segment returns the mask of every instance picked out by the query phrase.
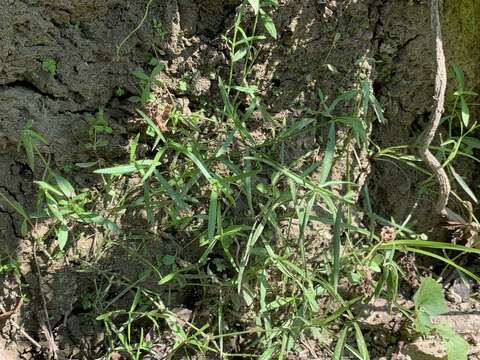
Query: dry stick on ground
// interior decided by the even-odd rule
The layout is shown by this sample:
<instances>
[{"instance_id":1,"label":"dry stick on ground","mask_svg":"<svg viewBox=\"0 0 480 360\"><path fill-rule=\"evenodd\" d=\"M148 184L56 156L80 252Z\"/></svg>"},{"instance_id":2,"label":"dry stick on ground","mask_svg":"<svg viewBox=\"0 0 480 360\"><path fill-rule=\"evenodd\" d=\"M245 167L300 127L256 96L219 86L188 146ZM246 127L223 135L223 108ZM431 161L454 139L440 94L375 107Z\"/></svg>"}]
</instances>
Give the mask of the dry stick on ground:
<instances>
[{"instance_id":1,"label":"dry stick on ground","mask_svg":"<svg viewBox=\"0 0 480 360\"><path fill-rule=\"evenodd\" d=\"M9 320L9 323L18 331L28 340L39 350L41 350L41 345L36 341L17 324L13 318L16 313L18 312L22 305L22 301L20 298L17 302L17 303L13 309L9 311L6 311L4 307L0 304L0 310L3 314L0 314L0 321Z\"/></svg>"},{"instance_id":2,"label":"dry stick on ground","mask_svg":"<svg viewBox=\"0 0 480 360\"><path fill-rule=\"evenodd\" d=\"M434 207L435 212L447 221L466 223L460 215L447 208L448 201L451 189L449 180L446 172L439 161L431 152L429 148L437 132L444 109L444 103L447 80L447 75L445 57L443 48L443 44L439 11L439 0L431 0L431 20L433 35L435 40L436 58L436 69L434 103L434 110L423 139L419 153L424 163L433 173L439 185L439 193L437 201Z\"/></svg>"},{"instance_id":3,"label":"dry stick on ground","mask_svg":"<svg viewBox=\"0 0 480 360\"><path fill-rule=\"evenodd\" d=\"M57 347L55 343L52 328L49 320L49 316L46 304L46 300L44 295L42 291L42 278L38 260L36 251L37 253L36 240L33 243L33 254L39 285L39 291L41 296L43 309L45 316L45 322L42 326L48 342L49 344L49 348L50 352L55 360L59 359L58 358L57 351Z\"/></svg>"},{"instance_id":4,"label":"dry stick on ground","mask_svg":"<svg viewBox=\"0 0 480 360\"><path fill-rule=\"evenodd\" d=\"M448 177L441 164L431 152L429 148L435 136L444 110L444 101L446 89L447 76L440 21L439 10L439 0L431 0L431 21L436 51L436 68L434 103L434 109L432 117L426 130L420 150L420 156L427 167L433 172L440 187L440 193L436 203L434 209L438 214L445 218L447 217L447 205L450 193L450 185Z\"/></svg>"},{"instance_id":5,"label":"dry stick on ground","mask_svg":"<svg viewBox=\"0 0 480 360\"><path fill-rule=\"evenodd\" d=\"M467 246L479 246L480 225L472 221L472 210L470 209L469 221L464 220L462 216L449 209L447 206L451 189L449 180L445 170L437 159L431 152L429 148L436 134L444 109L444 101L446 89L447 77L440 18L439 11L439 0L431 0L431 19L433 34L435 40L436 56L436 68L434 103L434 109L432 117L427 127L419 153L424 163L433 173L439 185L439 193L437 201L434 207L435 212L450 224L457 228L462 229L464 240L467 240Z\"/></svg>"}]
</instances>

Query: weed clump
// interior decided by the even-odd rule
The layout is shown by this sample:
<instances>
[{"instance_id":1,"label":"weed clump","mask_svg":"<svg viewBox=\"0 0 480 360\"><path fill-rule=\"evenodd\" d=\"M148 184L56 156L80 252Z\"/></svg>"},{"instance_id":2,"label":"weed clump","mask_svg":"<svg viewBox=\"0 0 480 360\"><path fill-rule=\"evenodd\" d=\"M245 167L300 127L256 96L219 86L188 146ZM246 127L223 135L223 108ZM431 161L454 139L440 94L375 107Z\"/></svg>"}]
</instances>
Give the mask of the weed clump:
<instances>
[{"instance_id":1,"label":"weed clump","mask_svg":"<svg viewBox=\"0 0 480 360\"><path fill-rule=\"evenodd\" d=\"M400 260L405 252L430 257L479 281L479 277L451 258L451 254L480 253L473 245L473 234L464 245L429 241L408 228L408 222L398 224L374 214L368 191L353 175L352 164L360 165L359 152L369 153L372 158L400 162L429 175L407 147L380 149L370 139L371 122L387 122L369 82L364 79L332 99L317 88L318 108L305 110L296 122L271 116L250 76L264 40L278 38L274 20L275 0L248 0L239 5L231 28L224 38L230 60L226 77L218 80L218 102L195 113L185 113L159 78L166 65L152 55L149 71L137 70L138 93L129 99L138 106L136 113L143 130L130 140L127 159L122 164L106 164L101 152L110 144L103 136L113 132L102 107L88 119L90 140L83 145L96 157L89 163L75 164L81 168L93 168L101 184L94 190L78 191L72 182L52 168L39 147L47 141L28 122L20 142L32 171L40 166L44 171L36 182L39 190L34 213L30 213L21 204L0 193L1 198L20 213L22 236L42 221L49 220L49 231L33 240L53 256L61 256L71 250L79 237L92 237L98 253L87 262L81 259L83 270L96 273L95 291L82 297L83 306L94 312L97 320L103 324L106 336L102 356L134 358L165 357L229 358L234 356L283 359L306 351L337 360L349 356L370 359L368 339L353 305L384 299L408 320L395 336L436 333L444 338L450 358L465 358L468 345L446 325L433 325L431 317L448 311L439 284L429 277L423 280L414 297L414 310L400 306L402 278L409 275ZM474 192L453 167L458 156L473 158L472 149L476 144L472 135L479 126L469 118L468 98L476 94L465 90L461 69L454 68L458 85L451 114L443 120L449 127L449 138L436 148L446 169L472 201L477 202ZM120 248L124 255L135 259L141 269L131 277L97 267L96 262L114 248ZM288 152L288 144L311 132L327 134L321 149L310 149L298 157ZM153 253L151 243L171 244L168 252ZM251 130L253 120L265 134L264 138L254 136ZM190 83L183 77L178 90L185 94ZM346 158L345 170L339 177L335 167ZM176 303L175 292L187 293L182 304ZM362 191L366 205L361 208L356 199ZM431 178L422 187L431 192ZM304 338L314 339L314 348ZM3 264L0 271L12 270ZM116 96L125 95L120 87ZM156 28L164 35L161 25Z\"/></svg>"}]
</instances>

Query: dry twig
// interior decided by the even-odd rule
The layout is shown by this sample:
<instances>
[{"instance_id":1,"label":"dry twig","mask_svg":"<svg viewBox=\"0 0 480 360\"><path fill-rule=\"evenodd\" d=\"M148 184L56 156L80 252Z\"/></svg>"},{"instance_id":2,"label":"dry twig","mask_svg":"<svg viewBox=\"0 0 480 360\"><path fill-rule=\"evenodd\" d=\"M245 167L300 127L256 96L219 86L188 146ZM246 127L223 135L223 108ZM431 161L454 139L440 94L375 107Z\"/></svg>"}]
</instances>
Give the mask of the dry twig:
<instances>
[{"instance_id":1,"label":"dry twig","mask_svg":"<svg viewBox=\"0 0 480 360\"><path fill-rule=\"evenodd\" d=\"M447 77L444 52L439 11L439 0L431 0L431 20L433 35L435 39L436 57L436 68L434 103L434 111L425 133L420 150L420 156L425 164L434 174L440 188L440 192L434 208L435 211L444 218L448 218L448 212L447 205L451 189L448 177L441 164L431 152L429 148L436 134L444 109L444 101L446 89Z\"/></svg>"},{"instance_id":2,"label":"dry twig","mask_svg":"<svg viewBox=\"0 0 480 360\"><path fill-rule=\"evenodd\" d=\"M55 342L51 325L49 320L49 316L46 303L46 300L41 288L42 284L42 278L36 252L37 250L36 243L34 240L33 245L33 255L38 278L39 286L39 291L41 296L43 308L45 315L45 324L42 324L42 327L44 327L44 331L47 338L49 344L49 348L50 352L55 360L58 359L57 348Z\"/></svg>"},{"instance_id":3,"label":"dry twig","mask_svg":"<svg viewBox=\"0 0 480 360\"><path fill-rule=\"evenodd\" d=\"M419 153L424 163L433 173L439 185L439 194L434 208L435 212L450 224L454 224L463 229L468 234L473 232L475 239L468 239L469 245L476 242L480 228L475 222L464 220L462 216L456 213L447 207L451 188L448 176L442 165L438 160L431 152L429 148L434 138L439 126L444 109L444 102L446 90L447 78L446 64L443 45L439 7L439 0L431 0L431 7L430 11L433 36L435 40L436 58L436 72L435 81L434 108L432 116L425 133Z\"/></svg>"}]
</instances>

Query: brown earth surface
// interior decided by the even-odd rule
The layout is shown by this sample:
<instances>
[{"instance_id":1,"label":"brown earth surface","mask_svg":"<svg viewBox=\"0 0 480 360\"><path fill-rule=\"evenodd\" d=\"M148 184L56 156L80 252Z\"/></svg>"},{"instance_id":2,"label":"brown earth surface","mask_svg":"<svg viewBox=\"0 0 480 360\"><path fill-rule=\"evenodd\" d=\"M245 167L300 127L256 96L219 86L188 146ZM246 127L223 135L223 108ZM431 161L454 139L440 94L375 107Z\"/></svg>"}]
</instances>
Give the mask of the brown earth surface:
<instances>
[{"instance_id":1,"label":"brown earth surface","mask_svg":"<svg viewBox=\"0 0 480 360\"><path fill-rule=\"evenodd\" d=\"M204 0L195 1L181 0L152 1L145 22L116 52L119 45L141 21L147 10L147 1L93 0L0 0L0 192L33 209L34 194L33 175L23 154L16 150L20 131L30 118L49 143L41 148L56 168L91 161L92 155L83 145L88 137L87 117L103 106L113 130L108 149L101 155L110 162L124 158L129 140L135 133L134 108L127 98L137 92L133 70L147 67L147 54L155 52L167 66L161 78L185 111L197 111L204 103L218 101L216 79L225 75L227 59L221 36L231 25L238 1ZM376 0L353 1L279 0L280 6L272 15L279 33L278 41L266 41L252 75L257 80L269 110L274 115L296 120L303 109L317 106L314 90L319 87L333 98L340 88L349 89L359 78L369 79L385 109L387 124L372 123L372 138L381 146L413 144L429 118L433 92L434 62L428 7L424 1ZM26 338L25 332L43 347L49 348L44 329L46 308L62 358L92 359L101 352L102 329L92 314L83 310L81 296L91 290L98 273L81 271L82 260L89 258L92 244L85 238L63 259L50 259L41 253L35 262L31 241L21 236L19 216L10 208L0 202L0 253L19 257L22 282L29 299L9 319L0 319L0 359L44 359L47 355ZM363 153L364 166L353 169L369 187L376 212L400 223L413 211L416 227L421 231L428 230L422 219L430 219L432 196L427 194L419 199L415 186L420 176L416 172L385 162L369 164ZM444 2L446 49L449 64L458 63L465 69L469 88L480 89L480 49L476 42L480 33L479 2L462 0L476 15L477 25L463 24L455 0ZM94 265L104 272L115 271L132 278L142 269L133 257L113 245ZM20 295L16 279L11 275L0 275L0 314L14 308ZM288 145L293 155L314 147L325 148L325 134L312 134ZM174 253L175 244L167 240L160 242L153 240L145 246L152 250L144 256L151 261L157 253ZM94 187L98 179L87 170L79 169L70 174L77 187ZM166 303L172 307L195 306L193 294L179 290ZM42 62L49 57L57 62L55 76L43 68ZM466 163L463 173L473 180L478 174L478 169ZM345 171L345 164L338 160L334 172L339 179ZM186 92L178 90L179 81L186 78L191 82ZM131 223L142 223L141 214L132 214ZM460 34L471 32L473 41L468 37L459 45ZM124 89L125 95L115 95L118 88ZM262 127L251 130L262 136Z\"/></svg>"}]
</instances>

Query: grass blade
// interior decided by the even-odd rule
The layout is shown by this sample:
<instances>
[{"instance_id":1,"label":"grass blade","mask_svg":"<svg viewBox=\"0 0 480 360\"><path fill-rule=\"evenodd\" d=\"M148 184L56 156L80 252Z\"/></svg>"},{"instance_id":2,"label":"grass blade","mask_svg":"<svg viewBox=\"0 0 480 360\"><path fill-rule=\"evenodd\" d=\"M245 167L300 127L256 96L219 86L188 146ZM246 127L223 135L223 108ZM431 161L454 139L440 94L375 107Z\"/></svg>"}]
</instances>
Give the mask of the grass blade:
<instances>
[{"instance_id":1,"label":"grass blade","mask_svg":"<svg viewBox=\"0 0 480 360\"><path fill-rule=\"evenodd\" d=\"M337 291L340 269L340 261L341 239L341 231L342 217L342 213L339 208L336 215L334 227L334 235L332 243L332 251L333 267L331 277L331 282L333 287L335 291Z\"/></svg>"},{"instance_id":2,"label":"grass blade","mask_svg":"<svg viewBox=\"0 0 480 360\"><path fill-rule=\"evenodd\" d=\"M320 185L324 184L327 180L329 176L332 166L335 152L336 142L336 138L335 123L332 123L329 129L328 140L322 165L320 179Z\"/></svg>"},{"instance_id":3,"label":"grass blade","mask_svg":"<svg viewBox=\"0 0 480 360\"><path fill-rule=\"evenodd\" d=\"M217 212L218 202L218 193L214 188L211 192L208 219L208 241L210 245L214 240L215 233L216 227Z\"/></svg>"},{"instance_id":4,"label":"grass blade","mask_svg":"<svg viewBox=\"0 0 480 360\"><path fill-rule=\"evenodd\" d=\"M442 256L426 251L418 249L406 247L405 250L408 251L420 254L434 258L439 260L447 264L464 273L472 278L478 282L480 282L480 277L470 271L459 265L455 262Z\"/></svg>"},{"instance_id":5,"label":"grass blade","mask_svg":"<svg viewBox=\"0 0 480 360\"><path fill-rule=\"evenodd\" d=\"M370 359L367 346L362 332L357 322L354 322L353 324L355 331L355 336L359 352L362 357L363 360L370 360Z\"/></svg>"},{"instance_id":6,"label":"grass blade","mask_svg":"<svg viewBox=\"0 0 480 360\"><path fill-rule=\"evenodd\" d=\"M395 249L399 247L420 247L437 249L444 250L452 250L456 251L476 254L480 255L480 249L449 243L444 243L435 241L415 240L396 240L381 244L377 247L380 249Z\"/></svg>"},{"instance_id":7,"label":"grass blade","mask_svg":"<svg viewBox=\"0 0 480 360\"><path fill-rule=\"evenodd\" d=\"M0 192L0 197L9 205L14 209L27 220L29 219L29 215L28 214L22 205L18 202L17 201L8 199L5 195Z\"/></svg>"},{"instance_id":8,"label":"grass blade","mask_svg":"<svg viewBox=\"0 0 480 360\"><path fill-rule=\"evenodd\" d=\"M237 280L237 288L239 294L241 292L242 284L242 280L245 269L248 263L251 252L254 246L262 234L269 216L273 210L270 206L270 204L267 205L269 208L266 213L263 217L261 221L256 223L253 228L247 241L247 242L244 254L241 260Z\"/></svg>"},{"instance_id":9,"label":"grass blade","mask_svg":"<svg viewBox=\"0 0 480 360\"><path fill-rule=\"evenodd\" d=\"M56 173L53 173L57 184L60 189L66 197L71 198L75 196L75 192L73 187L68 180L61 176Z\"/></svg>"},{"instance_id":10,"label":"grass blade","mask_svg":"<svg viewBox=\"0 0 480 360\"><path fill-rule=\"evenodd\" d=\"M114 167L99 169L98 169L93 172L97 174L112 175L122 175L132 173L137 171L137 167L132 164L128 164L130 165L121 165Z\"/></svg>"},{"instance_id":11,"label":"grass blade","mask_svg":"<svg viewBox=\"0 0 480 360\"><path fill-rule=\"evenodd\" d=\"M341 360L342 358L343 353L349 328L348 326L345 326L340 333L338 337L338 340L336 344L333 356L333 360Z\"/></svg>"},{"instance_id":12,"label":"grass blade","mask_svg":"<svg viewBox=\"0 0 480 360\"><path fill-rule=\"evenodd\" d=\"M189 209L188 208L188 206L183 199L183 197L173 189L173 188L168 182L160 173L158 170L154 169L153 171L155 175L155 177L161 186L162 188L175 203L177 207L183 210Z\"/></svg>"},{"instance_id":13,"label":"grass blade","mask_svg":"<svg viewBox=\"0 0 480 360\"><path fill-rule=\"evenodd\" d=\"M457 182L462 188L470 197L475 203L478 203L478 200L474 193L471 189L463 179L455 170L453 167L453 166L450 165L449 167L452 174Z\"/></svg>"},{"instance_id":14,"label":"grass blade","mask_svg":"<svg viewBox=\"0 0 480 360\"><path fill-rule=\"evenodd\" d=\"M194 163L209 182L212 182L214 179L212 175L209 171L207 165L195 154L190 150L189 150L182 145L177 143L170 143L169 146L185 155Z\"/></svg>"}]
</instances>

